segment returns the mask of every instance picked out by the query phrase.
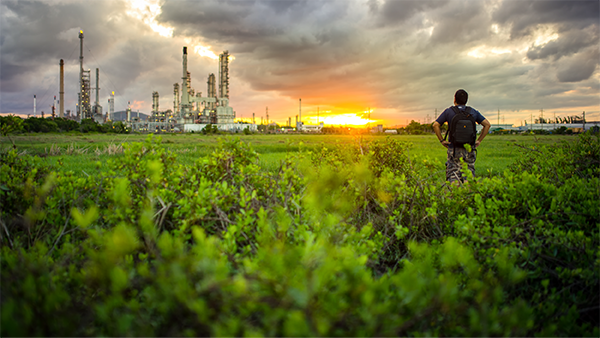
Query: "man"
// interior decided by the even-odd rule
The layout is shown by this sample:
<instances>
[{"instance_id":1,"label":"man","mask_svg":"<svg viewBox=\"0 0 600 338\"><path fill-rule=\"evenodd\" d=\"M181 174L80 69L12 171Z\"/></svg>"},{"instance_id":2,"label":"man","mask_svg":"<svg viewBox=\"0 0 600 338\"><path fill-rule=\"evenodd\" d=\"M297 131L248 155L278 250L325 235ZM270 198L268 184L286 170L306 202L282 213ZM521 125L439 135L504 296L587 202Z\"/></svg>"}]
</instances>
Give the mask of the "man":
<instances>
[{"instance_id":1,"label":"man","mask_svg":"<svg viewBox=\"0 0 600 338\"><path fill-rule=\"evenodd\" d=\"M455 93L454 100L454 107L450 107L443 111L434 123L433 128L438 139L443 146L447 148L446 176L446 180L450 182L458 181L462 182L466 179L462 176L460 159L461 157L468 166L468 168L475 176L475 169L474 165L476 158L476 149L480 144L482 140L486 137L491 126L490 122L476 110L471 107L467 107L468 94L464 89L460 89ZM455 144L451 136L447 141L442 135L440 126L447 122L450 130L451 122L457 114L456 110L471 114L477 124L483 125L483 129L472 147Z\"/></svg>"}]
</instances>

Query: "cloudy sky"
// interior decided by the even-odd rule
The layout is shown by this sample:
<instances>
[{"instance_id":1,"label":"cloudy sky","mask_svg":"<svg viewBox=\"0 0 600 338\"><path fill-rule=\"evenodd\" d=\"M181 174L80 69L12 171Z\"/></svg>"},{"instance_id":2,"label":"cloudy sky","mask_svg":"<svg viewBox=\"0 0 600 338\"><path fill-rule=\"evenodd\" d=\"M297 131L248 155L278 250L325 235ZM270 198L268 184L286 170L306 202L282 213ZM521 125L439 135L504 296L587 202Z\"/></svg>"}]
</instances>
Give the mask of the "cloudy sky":
<instances>
[{"instance_id":1,"label":"cloudy sky","mask_svg":"<svg viewBox=\"0 0 600 338\"><path fill-rule=\"evenodd\" d=\"M371 109L371 119L388 126L405 124L411 120L430 122L445 108L451 105L455 90L463 88L469 92L469 104L478 109L495 125L498 121L518 125L543 113L545 117L580 115L585 111L587 120L600 120L600 1L437 0L433 1L380 0L87 0L18 1L0 0L0 114L32 114L33 95L37 95L37 112L50 112L54 97L59 91L59 59L65 59L65 109L74 110L77 99L79 63L79 30L84 32L84 68L92 70L92 85L95 81L95 67L100 69L100 102L106 112L109 93L115 91L115 110L124 110L130 100L133 109L146 113L151 112L152 91L160 92L160 110L173 109L173 84L181 81L182 46L189 47L188 69L191 73L193 89L205 95L208 73L218 74L218 55L226 49L233 56L230 65L230 103L239 118L264 117L267 106L271 120L282 123L298 114L298 99L302 97L302 115L305 122L316 122L318 110L320 121L333 124L363 124Z\"/></svg>"}]
</instances>

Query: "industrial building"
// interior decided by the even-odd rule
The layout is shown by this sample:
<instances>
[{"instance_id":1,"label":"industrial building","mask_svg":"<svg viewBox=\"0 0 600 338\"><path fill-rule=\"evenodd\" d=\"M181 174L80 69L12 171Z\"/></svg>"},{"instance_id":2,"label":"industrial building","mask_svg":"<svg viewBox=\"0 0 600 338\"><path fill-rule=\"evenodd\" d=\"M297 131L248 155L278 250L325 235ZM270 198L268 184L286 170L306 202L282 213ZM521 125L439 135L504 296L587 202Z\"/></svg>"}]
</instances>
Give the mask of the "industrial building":
<instances>
[{"instance_id":1,"label":"industrial building","mask_svg":"<svg viewBox=\"0 0 600 338\"><path fill-rule=\"evenodd\" d=\"M159 93L155 91L152 95L152 114L147 122L136 122L129 120L133 131L148 132L193 132L200 131L206 126L211 124L224 131L241 131L247 127L251 131L257 131L256 124L245 124L235 123L235 112L229 105L229 53L225 50L219 57L219 73L218 96L217 92L216 79L214 73L209 74L207 80L207 96L203 96L192 87L191 74L187 69L188 58L187 47L183 47L182 66L182 80L181 87L178 82L173 85L173 108L162 112L159 108Z\"/></svg>"}]
</instances>

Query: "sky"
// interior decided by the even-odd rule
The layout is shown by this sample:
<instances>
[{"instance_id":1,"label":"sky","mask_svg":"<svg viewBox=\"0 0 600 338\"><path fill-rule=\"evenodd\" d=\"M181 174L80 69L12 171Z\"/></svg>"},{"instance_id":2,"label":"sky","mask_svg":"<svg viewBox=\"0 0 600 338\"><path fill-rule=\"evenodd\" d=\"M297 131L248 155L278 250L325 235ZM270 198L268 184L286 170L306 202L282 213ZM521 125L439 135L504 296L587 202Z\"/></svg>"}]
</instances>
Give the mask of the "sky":
<instances>
[{"instance_id":1,"label":"sky","mask_svg":"<svg viewBox=\"0 0 600 338\"><path fill-rule=\"evenodd\" d=\"M347 125L382 124L387 127L404 125L413 120L429 124L446 108L452 105L454 92L461 87L469 93L469 105L480 111L492 124L503 123L519 126L536 118L586 114L586 121L600 121L600 1L453 0L86 0L18 1L0 0L0 114L33 114L33 96L37 95L37 112L50 113L54 95L59 96L59 59L65 59L65 109L76 110L79 69L79 30L84 32L84 69L90 69L95 87L95 69L99 67L99 102L107 112L110 92L115 91L115 111L125 110L129 101L133 109L148 114L152 109L152 91L160 94L160 110L173 109L173 83L181 83L183 45L188 47L188 65L194 90L206 96L208 74L218 75L218 55L227 50L230 55L230 103L238 118L249 122L254 112L257 120L269 113L269 120L284 124L299 113L301 100L302 119L306 124Z\"/></svg>"}]
</instances>

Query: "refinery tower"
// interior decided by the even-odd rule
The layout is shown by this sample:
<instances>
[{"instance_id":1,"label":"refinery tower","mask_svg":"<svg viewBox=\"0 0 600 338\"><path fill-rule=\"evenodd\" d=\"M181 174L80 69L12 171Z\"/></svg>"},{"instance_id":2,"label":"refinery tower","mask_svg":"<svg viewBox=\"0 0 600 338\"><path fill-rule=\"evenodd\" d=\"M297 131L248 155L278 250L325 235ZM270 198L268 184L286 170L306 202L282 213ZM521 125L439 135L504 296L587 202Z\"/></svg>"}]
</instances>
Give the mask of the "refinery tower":
<instances>
[{"instance_id":1,"label":"refinery tower","mask_svg":"<svg viewBox=\"0 0 600 338\"><path fill-rule=\"evenodd\" d=\"M196 92L192 87L191 75L187 68L188 58L187 47L183 47L182 64L182 82L180 87L178 83L174 83L174 104L173 108L174 116L178 123L219 124L234 124L235 113L229 105L229 55L228 51L224 51L219 58L219 92L217 97L215 78L215 74L209 74L207 81L207 96L203 97L201 92Z\"/></svg>"}]
</instances>

